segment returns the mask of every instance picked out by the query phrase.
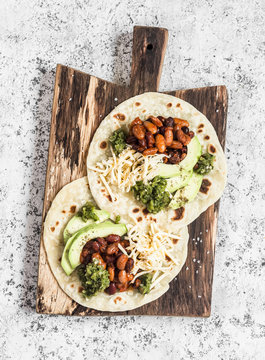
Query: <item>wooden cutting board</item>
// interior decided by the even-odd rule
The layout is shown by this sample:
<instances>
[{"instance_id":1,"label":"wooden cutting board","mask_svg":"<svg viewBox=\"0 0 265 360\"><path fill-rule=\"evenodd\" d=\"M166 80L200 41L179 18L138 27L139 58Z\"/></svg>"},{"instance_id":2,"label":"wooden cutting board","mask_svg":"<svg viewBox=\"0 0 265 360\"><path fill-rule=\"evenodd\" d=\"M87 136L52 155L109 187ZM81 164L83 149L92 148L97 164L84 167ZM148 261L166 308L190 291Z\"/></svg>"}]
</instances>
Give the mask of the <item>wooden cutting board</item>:
<instances>
[{"instance_id":1,"label":"wooden cutting board","mask_svg":"<svg viewBox=\"0 0 265 360\"><path fill-rule=\"evenodd\" d=\"M107 114L117 105L132 96L148 91L158 91L163 62L168 38L168 31L162 28L144 27L134 27L133 40L131 82L129 87L120 86L62 65L57 66L51 123L50 138L43 212L43 221L56 194L63 186L74 180L86 175L86 158L90 142L97 127ZM148 315L201 316L206 317L210 315L216 233L219 202L209 208L195 221L189 227L190 236L187 261L176 279L171 282L169 291L156 301L131 311L120 313L105 313L83 307L72 300L61 290L51 272L48 263L43 242L43 233L41 237L39 259L37 302L36 308L38 313L73 315ZM189 102L204 114L212 123L224 148L225 138L227 107L227 92L225 86L213 86L194 89L171 91L166 92Z\"/></svg>"}]
</instances>

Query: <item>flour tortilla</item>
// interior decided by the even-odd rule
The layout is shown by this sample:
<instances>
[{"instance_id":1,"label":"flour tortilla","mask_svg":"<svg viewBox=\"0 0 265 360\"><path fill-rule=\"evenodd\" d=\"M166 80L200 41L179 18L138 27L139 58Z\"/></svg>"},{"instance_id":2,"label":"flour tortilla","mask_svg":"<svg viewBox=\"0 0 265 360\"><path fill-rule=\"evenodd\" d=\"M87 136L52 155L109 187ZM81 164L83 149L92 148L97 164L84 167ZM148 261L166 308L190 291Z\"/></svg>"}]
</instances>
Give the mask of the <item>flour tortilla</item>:
<instances>
[{"instance_id":1,"label":"flour tortilla","mask_svg":"<svg viewBox=\"0 0 265 360\"><path fill-rule=\"evenodd\" d=\"M64 248L63 235L63 231L67 223L70 219L87 201L94 202L89 187L86 176L66 185L56 196L48 212L44 225L44 233L43 238L49 264L52 271L60 286L65 293L78 303L86 307L102 311L109 311L113 312L120 311L125 311L137 308L158 298L166 292L169 288L169 282L178 274L186 260L187 255L188 233L186 226L177 233L182 237L177 243L173 254L175 259L179 259L179 263L170 274L162 280L158 287L153 288L150 293L146 295L142 295L136 290L132 290L115 294L110 296L103 292L93 297L86 299L78 290L81 285L81 283L75 270L69 277L65 274L61 266L60 261Z\"/></svg>"},{"instance_id":2,"label":"flour tortilla","mask_svg":"<svg viewBox=\"0 0 265 360\"><path fill-rule=\"evenodd\" d=\"M144 214L143 211L145 207L133 197L132 191L125 193L120 190L115 186L109 186L116 197L118 201L111 201L107 195L98 174L88 168L87 174L91 192L99 207L111 212L114 219L119 214L123 222L131 221L132 217L135 217L134 209L138 207L141 211L137 213L137 218L142 217L144 222L154 221L154 218L162 229L170 231L175 228L187 225L193 221L211 205L219 199L225 187L227 171L225 156L214 129L208 119L194 107L190 104L176 97L159 93L153 93L149 92L129 99L119 105L102 121L95 134L91 143L87 159L87 163L88 167L95 167L96 163L108 158L111 156L110 145L108 141L111 134L120 127L129 132L129 125L137 116L144 120L148 119L150 115L157 116L161 115L166 118L170 116L188 120L190 124L190 129L195 132L202 146L203 153L207 151L215 155L214 169L209 174L204 176L204 193L200 192L192 202L188 203L181 209L177 210L167 209L162 211L157 214ZM102 141L108 144L106 148L102 150Z\"/></svg>"}]
</instances>

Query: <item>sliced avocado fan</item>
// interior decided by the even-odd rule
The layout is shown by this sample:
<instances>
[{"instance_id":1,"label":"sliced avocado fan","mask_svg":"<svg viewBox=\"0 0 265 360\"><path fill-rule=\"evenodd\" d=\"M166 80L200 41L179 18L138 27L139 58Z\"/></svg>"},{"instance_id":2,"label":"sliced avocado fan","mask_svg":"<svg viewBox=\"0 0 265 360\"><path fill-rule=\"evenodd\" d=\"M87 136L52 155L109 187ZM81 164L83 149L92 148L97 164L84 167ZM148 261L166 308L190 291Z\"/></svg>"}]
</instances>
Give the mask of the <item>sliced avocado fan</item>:
<instances>
[{"instance_id":1,"label":"sliced avocado fan","mask_svg":"<svg viewBox=\"0 0 265 360\"><path fill-rule=\"evenodd\" d=\"M96 221L91 218L90 218L85 221L83 221L82 217L78 214L77 214L70 219L65 228L63 234L64 242L66 245L67 240L75 233L82 228L88 225L95 223L100 223L110 218L110 214L107 211L103 210L95 209L93 211L98 218L99 219L95 222Z\"/></svg>"},{"instance_id":2,"label":"sliced avocado fan","mask_svg":"<svg viewBox=\"0 0 265 360\"><path fill-rule=\"evenodd\" d=\"M169 207L173 209L177 209L181 207L187 203L192 201L196 196L199 191L202 182L203 176L193 172L191 177L187 185L177 190L173 197L173 198L169 204Z\"/></svg>"},{"instance_id":3,"label":"sliced avocado fan","mask_svg":"<svg viewBox=\"0 0 265 360\"><path fill-rule=\"evenodd\" d=\"M98 224L91 224L83 228L76 232L73 236L69 238L65 246L62 257L61 264L66 274L69 275L74 271L76 267L80 265L80 255L84 246L86 242L92 239L99 237L105 237L111 234L122 236L127 233L127 227L123 224L115 224L110 221L106 221Z\"/></svg>"}]
</instances>

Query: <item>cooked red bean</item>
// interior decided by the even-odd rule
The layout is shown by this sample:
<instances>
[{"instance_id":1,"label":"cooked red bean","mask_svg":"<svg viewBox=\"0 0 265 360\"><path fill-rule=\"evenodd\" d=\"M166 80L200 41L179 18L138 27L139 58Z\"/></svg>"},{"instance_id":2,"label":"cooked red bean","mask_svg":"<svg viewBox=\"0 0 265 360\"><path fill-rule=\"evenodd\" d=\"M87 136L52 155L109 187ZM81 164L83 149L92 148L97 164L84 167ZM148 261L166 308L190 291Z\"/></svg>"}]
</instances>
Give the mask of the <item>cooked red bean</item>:
<instances>
[{"instance_id":1,"label":"cooked red bean","mask_svg":"<svg viewBox=\"0 0 265 360\"><path fill-rule=\"evenodd\" d=\"M153 122L146 121L143 123L144 127L148 130L146 131L153 133L151 134L156 134L157 132L157 126L152 123Z\"/></svg>"},{"instance_id":2,"label":"cooked red bean","mask_svg":"<svg viewBox=\"0 0 265 360\"><path fill-rule=\"evenodd\" d=\"M105 291L110 295L111 295L115 294L117 290L116 286L114 282L111 282L109 286Z\"/></svg>"},{"instance_id":3,"label":"cooked red bean","mask_svg":"<svg viewBox=\"0 0 265 360\"><path fill-rule=\"evenodd\" d=\"M180 157L181 162L187 155L186 153L182 153Z\"/></svg>"},{"instance_id":4,"label":"cooked red bean","mask_svg":"<svg viewBox=\"0 0 265 360\"><path fill-rule=\"evenodd\" d=\"M164 122L165 118L162 116L157 116L157 117L160 121Z\"/></svg>"},{"instance_id":5,"label":"cooked red bean","mask_svg":"<svg viewBox=\"0 0 265 360\"><path fill-rule=\"evenodd\" d=\"M130 273L132 271L134 264L134 260L131 258L129 258L126 264L125 270L126 268L127 273Z\"/></svg>"},{"instance_id":6,"label":"cooked red bean","mask_svg":"<svg viewBox=\"0 0 265 360\"><path fill-rule=\"evenodd\" d=\"M109 245L108 246L106 250L107 255L113 255L118 253L119 249L117 243L113 243Z\"/></svg>"},{"instance_id":7,"label":"cooked red bean","mask_svg":"<svg viewBox=\"0 0 265 360\"><path fill-rule=\"evenodd\" d=\"M143 148L144 151L147 147L147 143L145 138L140 140L139 139L139 144L141 148Z\"/></svg>"},{"instance_id":8,"label":"cooked red bean","mask_svg":"<svg viewBox=\"0 0 265 360\"><path fill-rule=\"evenodd\" d=\"M146 139L148 148L152 148L155 143L155 139L152 133L150 132L146 132Z\"/></svg>"},{"instance_id":9,"label":"cooked red bean","mask_svg":"<svg viewBox=\"0 0 265 360\"><path fill-rule=\"evenodd\" d=\"M133 126L139 124L143 124L143 121L138 117L134 119L130 125Z\"/></svg>"},{"instance_id":10,"label":"cooked red bean","mask_svg":"<svg viewBox=\"0 0 265 360\"><path fill-rule=\"evenodd\" d=\"M159 152L162 153L166 150L166 148L165 139L163 135L159 134L157 134L155 139L156 141L156 146Z\"/></svg>"},{"instance_id":11,"label":"cooked red bean","mask_svg":"<svg viewBox=\"0 0 265 360\"><path fill-rule=\"evenodd\" d=\"M121 240L120 243L123 248L127 248L130 244L129 240Z\"/></svg>"},{"instance_id":12,"label":"cooked red bean","mask_svg":"<svg viewBox=\"0 0 265 360\"><path fill-rule=\"evenodd\" d=\"M164 137L165 139L165 144L166 146L170 146L172 144L173 140L173 130L170 128L166 128Z\"/></svg>"},{"instance_id":13,"label":"cooked red bean","mask_svg":"<svg viewBox=\"0 0 265 360\"><path fill-rule=\"evenodd\" d=\"M163 126L163 122L159 119L157 117L151 116L150 117L150 118L153 124L154 124L158 127L159 127Z\"/></svg>"},{"instance_id":14,"label":"cooked red bean","mask_svg":"<svg viewBox=\"0 0 265 360\"><path fill-rule=\"evenodd\" d=\"M137 139L135 136L131 135L132 136L128 136L126 139L126 143L132 145L133 144L137 144L138 140Z\"/></svg>"},{"instance_id":15,"label":"cooked red bean","mask_svg":"<svg viewBox=\"0 0 265 360\"><path fill-rule=\"evenodd\" d=\"M118 258L116 262L116 265L119 270L124 270L128 260L128 256L124 254L121 254Z\"/></svg>"},{"instance_id":16,"label":"cooked red bean","mask_svg":"<svg viewBox=\"0 0 265 360\"><path fill-rule=\"evenodd\" d=\"M106 251L107 245L107 241L103 238L97 238L97 242L99 243L99 248L100 252L104 253Z\"/></svg>"},{"instance_id":17,"label":"cooked red bean","mask_svg":"<svg viewBox=\"0 0 265 360\"><path fill-rule=\"evenodd\" d=\"M115 262L116 258L116 256L114 255L106 255L105 257L107 264L113 264Z\"/></svg>"},{"instance_id":18,"label":"cooked red bean","mask_svg":"<svg viewBox=\"0 0 265 360\"><path fill-rule=\"evenodd\" d=\"M139 140L144 139L145 135L145 127L142 125L136 125L132 127L132 132L135 137Z\"/></svg>"},{"instance_id":19,"label":"cooked red bean","mask_svg":"<svg viewBox=\"0 0 265 360\"><path fill-rule=\"evenodd\" d=\"M178 118L174 118L174 124L178 127L176 128L180 129L185 126L185 127L189 127L189 122L185 120Z\"/></svg>"},{"instance_id":20,"label":"cooked red bean","mask_svg":"<svg viewBox=\"0 0 265 360\"><path fill-rule=\"evenodd\" d=\"M119 235L111 234L109 235L105 238L108 243L113 243L121 240L121 237Z\"/></svg>"},{"instance_id":21,"label":"cooked red bean","mask_svg":"<svg viewBox=\"0 0 265 360\"><path fill-rule=\"evenodd\" d=\"M114 267L109 266L107 270L108 270L109 274L109 280L112 281L114 280L115 272L115 271Z\"/></svg>"},{"instance_id":22,"label":"cooked red bean","mask_svg":"<svg viewBox=\"0 0 265 360\"><path fill-rule=\"evenodd\" d=\"M177 154L173 155L173 156L169 158L169 163L174 164L178 164L180 161L181 160L179 154Z\"/></svg>"},{"instance_id":23,"label":"cooked red bean","mask_svg":"<svg viewBox=\"0 0 265 360\"><path fill-rule=\"evenodd\" d=\"M165 134L166 127L164 126L163 126L159 128L159 133L164 136Z\"/></svg>"},{"instance_id":24,"label":"cooked red bean","mask_svg":"<svg viewBox=\"0 0 265 360\"><path fill-rule=\"evenodd\" d=\"M128 288L128 282L124 282L126 283L121 284L123 283L117 283L116 286L119 290L121 292L123 292L127 290Z\"/></svg>"},{"instance_id":25,"label":"cooked red bean","mask_svg":"<svg viewBox=\"0 0 265 360\"><path fill-rule=\"evenodd\" d=\"M96 241L92 241L92 248L94 252L98 252L100 248L100 247L99 243L95 240Z\"/></svg>"},{"instance_id":26,"label":"cooked red bean","mask_svg":"<svg viewBox=\"0 0 265 360\"><path fill-rule=\"evenodd\" d=\"M118 279L121 284L125 284L127 281L127 274L125 270L120 270L122 271L119 271L118 275Z\"/></svg>"},{"instance_id":27,"label":"cooked red bean","mask_svg":"<svg viewBox=\"0 0 265 360\"><path fill-rule=\"evenodd\" d=\"M189 128L185 126L184 126L180 129L185 133L183 134L187 134L185 135L189 134Z\"/></svg>"},{"instance_id":28,"label":"cooked red bean","mask_svg":"<svg viewBox=\"0 0 265 360\"><path fill-rule=\"evenodd\" d=\"M145 156L152 155L156 154L158 150L156 147L152 147L154 148L149 148L143 151L143 155Z\"/></svg>"},{"instance_id":29,"label":"cooked red bean","mask_svg":"<svg viewBox=\"0 0 265 360\"><path fill-rule=\"evenodd\" d=\"M164 124L164 126L168 127L172 127L172 129L174 125L174 121L172 117L167 117L169 118L165 119Z\"/></svg>"},{"instance_id":30,"label":"cooked red bean","mask_svg":"<svg viewBox=\"0 0 265 360\"><path fill-rule=\"evenodd\" d=\"M170 148L175 149L182 149L183 146L181 142L174 140L173 140L170 146Z\"/></svg>"},{"instance_id":31,"label":"cooked red bean","mask_svg":"<svg viewBox=\"0 0 265 360\"><path fill-rule=\"evenodd\" d=\"M129 281L129 282L133 280L134 277L133 274L127 274L127 281Z\"/></svg>"},{"instance_id":32,"label":"cooked red bean","mask_svg":"<svg viewBox=\"0 0 265 360\"><path fill-rule=\"evenodd\" d=\"M92 254L92 260L95 259L97 259L99 263L99 265L102 265L105 270L106 268L106 264L99 253L96 253Z\"/></svg>"},{"instance_id":33,"label":"cooked red bean","mask_svg":"<svg viewBox=\"0 0 265 360\"><path fill-rule=\"evenodd\" d=\"M177 131L177 138L182 144L186 146L187 145L188 145L191 140L191 139L188 135L184 134L184 132L180 129L178 130Z\"/></svg>"}]
</instances>

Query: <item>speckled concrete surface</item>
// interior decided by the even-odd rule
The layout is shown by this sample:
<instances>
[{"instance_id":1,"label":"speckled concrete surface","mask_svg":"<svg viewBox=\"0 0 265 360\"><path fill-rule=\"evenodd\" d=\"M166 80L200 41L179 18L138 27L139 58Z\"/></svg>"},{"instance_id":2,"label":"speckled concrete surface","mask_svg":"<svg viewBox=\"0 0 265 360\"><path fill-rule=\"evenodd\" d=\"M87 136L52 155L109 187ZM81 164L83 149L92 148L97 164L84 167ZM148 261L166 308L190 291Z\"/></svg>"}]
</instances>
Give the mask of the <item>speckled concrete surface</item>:
<instances>
[{"instance_id":1,"label":"speckled concrete surface","mask_svg":"<svg viewBox=\"0 0 265 360\"><path fill-rule=\"evenodd\" d=\"M185 359L264 359L265 345L265 294L264 195L265 81L265 39L264 34L265 2L261 0L214 1L210 0L162 1L100 1L78 0L57 1L1 0L0 5L0 115L1 119L0 226L1 235L0 290L0 355L1 359ZM229 111L226 149L229 169L228 183L221 204L214 279L212 315L209 319L137 317L123 318L73 318L37 315L34 310L37 275L38 252L53 86L56 63L63 63L109 80L125 83L129 78L133 24L160 26L169 28L169 42L161 82L161 90L219 84L227 85L229 92Z\"/></svg>"}]
</instances>

